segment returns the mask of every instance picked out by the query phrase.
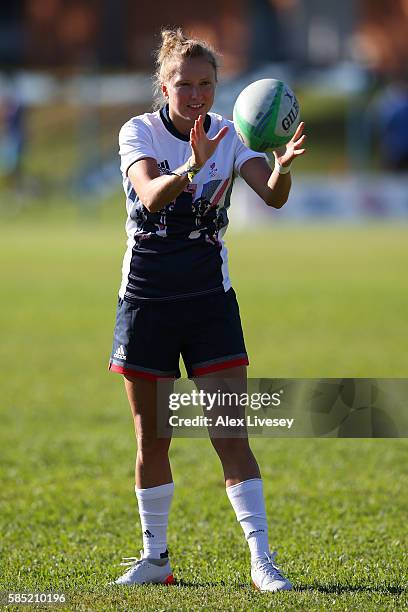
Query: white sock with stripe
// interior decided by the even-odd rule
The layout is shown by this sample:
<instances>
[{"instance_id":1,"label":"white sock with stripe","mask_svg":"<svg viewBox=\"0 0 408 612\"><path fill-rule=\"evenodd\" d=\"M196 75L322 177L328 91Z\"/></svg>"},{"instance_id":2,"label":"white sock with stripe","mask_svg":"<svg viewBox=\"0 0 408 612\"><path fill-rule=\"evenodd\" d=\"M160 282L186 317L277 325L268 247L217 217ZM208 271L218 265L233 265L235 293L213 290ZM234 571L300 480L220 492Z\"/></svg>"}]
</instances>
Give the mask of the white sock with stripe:
<instances>
[{"instance_id":1,"label":"white sock with stripe","mask_svg":"<svg viewBox=\"0 0 408 612\"><path fill-rule=\"evenodd\" d=\"M265 553L270 554L268 539L268 529L263 492L262 480L259 478L254 478L239 483L226 488L227 494L235 512L237 519L243 530L249 546L251 555L251 562L264 557Z\"/></svg>"},{"instance_id":2,"label":"white sock with stripe","mask_svg":"<svg viewBox=\"0 0 408 612\"><path fill-rule=\"evenodd\" d=\"M174 482L166 484L150 488L142 489L135 488L139 511L143 535L144 557L159 558L161 554L167 551L167 528L169 511L174 491Z\"/></svg>"}]
</instances>

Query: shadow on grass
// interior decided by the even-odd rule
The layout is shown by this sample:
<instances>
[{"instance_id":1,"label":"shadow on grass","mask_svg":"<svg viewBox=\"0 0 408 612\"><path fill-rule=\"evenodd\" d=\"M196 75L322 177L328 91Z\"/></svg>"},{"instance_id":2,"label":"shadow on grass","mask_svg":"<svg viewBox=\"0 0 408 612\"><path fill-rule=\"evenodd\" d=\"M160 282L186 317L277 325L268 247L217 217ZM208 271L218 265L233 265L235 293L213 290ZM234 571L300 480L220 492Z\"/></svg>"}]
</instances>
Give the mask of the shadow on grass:
<instances>
[{"instance_id":1,"label":"shadow on grass","mask_svg":"<svg viewBox=\"0 0 408 612\"><path fill-rule=\"evenodd\" d=\"M325 586L318 584L311 584L313 585L301 586L295 586L292 592L317 592L330 594L357 593L380 593L394 595L401 595L406 593L408 589L400 587L392 586L367 587L363 586L351 586L336 584ZM224 581L210 582L193 582L182 580L176 580L174 586L194 588L219 587L230 587L231 584ZM249 582L233 585L239 588L252 588L252 586Z\"/></svg>"},{"instance_id":2,"label":"shadow on grass","mask_svg":"<svg viewBox=\"0 0 408 612\"><path fill-rule=\"evenodd\" d=\"M336 584L325 586L317 584L311 584L313 585L301 586L295 586L294 591L316 591L324 593L333 594L351 593L353 592L357 593L361 592L374 593L380 593L398 595L406 593L408 589L394 586L380 586L376 587L362 586L355 586Z\"/></svg>"},{"instance_id":3,"label":"shadow on grass","mask_svg":"<svg viewBox=\"0 0 408 612\"><path fill-rule=\"evenodd\" d=\"M194 588L221 587L230 587L232 586L231 582L220 581L214 582L209 581L207 582L195 582L187 581L180 579L182 580L175 580L174 584L168 586L174 586ZM251 587L251 583L246 583L236 584L232 585L238 588L244 588Z\"/></svg>"}]
</instances>

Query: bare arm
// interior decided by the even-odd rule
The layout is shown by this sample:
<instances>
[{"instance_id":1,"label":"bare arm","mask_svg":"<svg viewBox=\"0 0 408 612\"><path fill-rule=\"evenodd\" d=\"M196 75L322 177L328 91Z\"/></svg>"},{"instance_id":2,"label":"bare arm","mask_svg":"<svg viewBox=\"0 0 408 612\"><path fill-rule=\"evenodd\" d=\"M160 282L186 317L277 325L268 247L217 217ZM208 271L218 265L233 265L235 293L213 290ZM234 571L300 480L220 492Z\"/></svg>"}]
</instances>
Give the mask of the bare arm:
<instances>
[{"instance_id":1,"label":"bare arm","mask_svg":"<svg viewBox=\"0 0 408 612\"><path fill-rule=\"evenodd\" d=\"M133 185L140 200L149 211L153 213L158 211L171 202L181 193L183 192L189 181L187 174L180 176L174 174L166 175L160 175L156 160L152 158L144 158L134 163L128 170L128 175ZM187 163L175 171L177 174L187 170Z\"/></svg>"},{"instance_id":2,"label":"bare arm","mask_svg":"<svg viewBox=\"0 0 408 612\"><path fill-rule=\"evenodd\" d=\"M250 187L264 200L267 205L278 209L282 207L287 201L291 187L291 177L290 172L283 174L279 174L279 165L283 168L290 166L291 162L298 156L304 154L305 150L303 147L306 136L302 135L304 124L302 121L291 141L283 148L273 152L275 159L275 166L272 172L266 160L259 158L252 158L243 164L240 171L241 175Z\"/></svg>"},{"instance_id":3,"label":"bare arm","mask_svg":"<svg viewBox=\"0 0 408 612\"><path fill-rule=\"evenodd\" d=\"M128 170L128 175L140 200L149 211L153 213L158 211L171 202L181 194L189 182L187 172L190 167L196 173L213 154L220 141L228 131L228 127L223 127L213 139L208 139L203 128L203 117L200 115L190 133L191 156L186 163L169 175L160 175L156 160L152 158L144 158L134 163Z\"/></svg>"},{"instance_id":4,"label":"bare arm","mask_svg":"<svg viewBox=\"0 0 408 612\"><path fill-rule=\"evenodd\" d=\"M265 159L261 158L251 158L242 165L240 173L242 177L246 182L264 201L267 205L278 209L282 207L287 201L291 186L291 178L290 173L286 174L280 174L275 168L271 173L271 169Z\"/></svg>"}]
</instances>

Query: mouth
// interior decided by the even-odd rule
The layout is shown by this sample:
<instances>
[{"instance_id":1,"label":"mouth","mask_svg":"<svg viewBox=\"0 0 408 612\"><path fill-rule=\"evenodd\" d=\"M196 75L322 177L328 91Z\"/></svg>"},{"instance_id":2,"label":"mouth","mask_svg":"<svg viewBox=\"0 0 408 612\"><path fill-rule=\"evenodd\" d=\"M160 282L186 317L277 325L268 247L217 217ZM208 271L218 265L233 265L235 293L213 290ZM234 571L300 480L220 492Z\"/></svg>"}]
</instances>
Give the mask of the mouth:
<instances>
[{"instance_id":1,"label":"mouth","mask_svg":"<svg viewBox=\"0 0 408 612\"><path fill-rule=\"evenodd\" d=\"M190 108L194 110L201 110L204 106L204 104L191 104L187 107Z\"/></svg>"}]
</instances>

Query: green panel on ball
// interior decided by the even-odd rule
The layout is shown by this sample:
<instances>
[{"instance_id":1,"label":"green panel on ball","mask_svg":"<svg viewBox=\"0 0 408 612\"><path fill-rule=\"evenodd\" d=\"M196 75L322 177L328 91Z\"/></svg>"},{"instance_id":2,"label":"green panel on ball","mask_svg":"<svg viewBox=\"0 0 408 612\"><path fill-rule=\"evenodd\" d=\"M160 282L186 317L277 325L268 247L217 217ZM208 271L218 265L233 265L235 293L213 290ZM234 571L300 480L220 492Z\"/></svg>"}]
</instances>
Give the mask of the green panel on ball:
<instances>
[{"instance_id":1,"label":"green panel on ball","mask_svg":"<svg viewBox=\"0 0 408 612\"><path fill-rule=\"evenodd\" d=\"M261 149L258 147L264 144L261 138L257 137L254 133L256 127L249 123L242 117L236 112L235 112L233 117L234 123L239 132L244 136L246 145L253 150L258 151L262 151L266 149Z\"/></svg>"},{"instance_id":2,"label":"green panel on ball","mask_svg":"<svg viewBox=\"0 0 408 612\"><path fill-rule=\"evenodd\" d=\"M269 149L275 149L285 145L289 139L275 135L275 129L280 107L282 94L284 85L281 83L277 93L271 105L257 125L252 125L242 117L236 105L234 108L233 120L238 130L243 136L248 147L258 152L264 152Z\"/></svg>"},{"instance_id":3,"label":"green panel on ball","mask_svg":"<svg viewBox=\"0 0 408 612\"><path fill-rule=\"evenodd\" d=\"M264 114L264 115L258 122L255 130L259 136L262 132L263 139L269 142L274 140L275 130L276 125L277 121L283 88L283 83L280 81L277 91L269 108Z\"/></svg>"}]
</instances>

